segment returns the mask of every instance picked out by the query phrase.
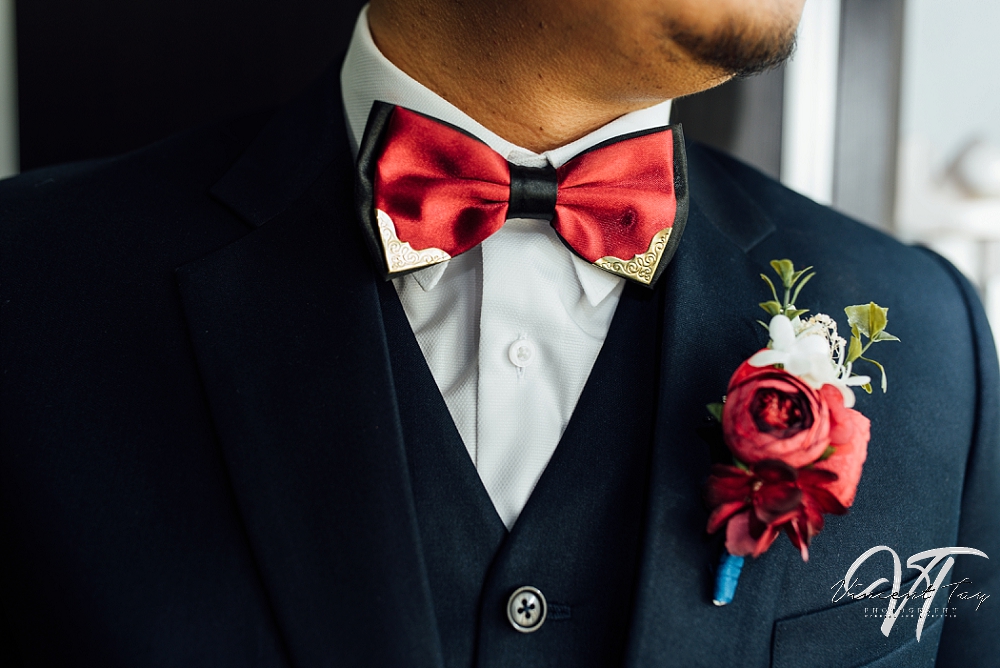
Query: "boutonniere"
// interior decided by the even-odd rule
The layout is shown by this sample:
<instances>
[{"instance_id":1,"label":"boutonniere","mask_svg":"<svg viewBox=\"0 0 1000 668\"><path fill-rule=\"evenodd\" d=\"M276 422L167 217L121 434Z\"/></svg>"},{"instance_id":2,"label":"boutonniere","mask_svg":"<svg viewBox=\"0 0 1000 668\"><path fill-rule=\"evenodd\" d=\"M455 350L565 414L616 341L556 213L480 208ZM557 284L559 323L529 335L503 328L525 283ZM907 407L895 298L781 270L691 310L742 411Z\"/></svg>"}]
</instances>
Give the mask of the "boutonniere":
<instances>
[{"instance_id":1,"label":"boutonniere","mask_svg":"<svg viewBox=\"0 0 1000 668\"><path fill-rule=\"evenodd\" d=\"M781 300L773 282L761 273L774 298L759 305L770 315L769 323L760 322L769 330L769 345L743 362L731 377L723 402L708 405L709 412L721 425L723 439L732 457L731 464L714 464L704 492L711 511L707 527L709 534L725 529L725 547L717 573L714 604L725 605L732 601L745 556L760 557L783 531L807 562L809 544L824 527L824 514L844 514L853 503L870 439L870 421L854 408L856 386L871 394L871 377L854 373L855 362L871 363L880 372L882 393L888 388L884 367L866 355L875 342L900 340L886 331L888 309L874 303L846 307L845 311L851 331L850 343L838 335L836 322L827 314L808 315L808 310L795 307L801 290L815 274L810 267L797 271L789 259L771 261L784 289Z\"/></svg>"}]
</instances>

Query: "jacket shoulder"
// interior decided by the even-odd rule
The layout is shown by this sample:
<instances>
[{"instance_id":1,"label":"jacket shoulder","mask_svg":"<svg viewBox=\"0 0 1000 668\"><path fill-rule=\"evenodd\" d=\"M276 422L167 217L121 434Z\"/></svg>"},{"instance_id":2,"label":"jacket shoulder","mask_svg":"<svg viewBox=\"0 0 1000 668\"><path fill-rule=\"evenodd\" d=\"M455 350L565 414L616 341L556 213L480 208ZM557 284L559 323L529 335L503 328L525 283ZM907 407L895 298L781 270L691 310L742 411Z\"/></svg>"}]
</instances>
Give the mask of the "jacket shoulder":
<instances>
[{"instance_id":1,"label":"jacket shoulder","mask_svg":"<svg viewBox=\"0 0 1000 668\"><path fill-rule=\"evenodd\" d=\"M162 273L201 256L245 234L248 228L210 195L209 188L229 169L271 114L260 113L204 125L124 155L42 168L0 182L0 246L6 298L26 296L35 287L61 282L58 277L72 274L82 281L133 280L152 271Z\"/></svg>"},{"instance_id":2,"label":"jacket shoulder","mask_svg":"<svg viewBox=\"0 0 1000 668\"><path fill-rule=\"evenodd\" d=\"M712 165L707 171L723 175L729 187L734 188L765 219L773 226L773 232L750 252L756 258L764 252L783 252L798 265L813 264L819 269L826 268L829 274L824 280L830 280L834 274L860 284L874 283L887 286L918 286L928 281L942 281L954 285L954 275L948 262L928 249L904 244L884 231L863 223L829 206L820 204L788 188L775 179L736 159L712 148L696 143L689 146L690 161ZM772 255L767 259L776 259L780 255Z\"/></svg>"},{"instance_id":3,"label":"jacket shoulder","mask_svg":"<svg viewBox=\"0 0 1000 668\"><path fill-rule=\"evenodd\" d=\"M132 214L154 219L169 209L162 206L165 201L202 201L211 185L221 177L245 149L271 116L271 112L260 112L207 124L172 136L137 150L113 157L76 162L37 169L0 181L0 228L5 245L25 236L53 233L70 234L75 226L97 224L105 228L121 224Z\"/></svg>"}]
</instances>

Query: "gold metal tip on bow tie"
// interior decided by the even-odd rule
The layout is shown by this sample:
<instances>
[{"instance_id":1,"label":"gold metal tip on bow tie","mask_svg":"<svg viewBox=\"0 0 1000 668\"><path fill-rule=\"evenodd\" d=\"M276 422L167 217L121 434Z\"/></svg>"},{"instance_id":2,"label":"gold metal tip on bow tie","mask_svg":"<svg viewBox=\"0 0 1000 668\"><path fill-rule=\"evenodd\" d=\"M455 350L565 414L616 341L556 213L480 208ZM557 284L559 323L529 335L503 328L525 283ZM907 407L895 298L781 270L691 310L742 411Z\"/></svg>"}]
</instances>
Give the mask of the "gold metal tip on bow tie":
<instances>
[{"instance_id":1,"label":"gold metal tip on bow tie","mask_svg":"<svg viewBox=\"0 0 1000 668\"><path fill-rule=\"evenodd\" d=\"M376 209L376 216L387 266L390 274L400 273L440 263L452 259L448 253L438 248L430 248L419 250L413 249L410 243L402 241L397 236L395 226L389 215L380 209Z\"/></svg>"},{"instance_id":2,"label":"gold metal tip on bow tie","mask_svg":"<svg viewBox=\"0 0 1000 668\"><path fill-rule=\"evenodd\" d=\"M652 282L659 262L672 232L672 228L665 228L654 235L647 252L635 255L631 260L625 260L612 256L606 256L598 259L592 264L611 273L648 285Z\"/></svg>"}]
</instances>

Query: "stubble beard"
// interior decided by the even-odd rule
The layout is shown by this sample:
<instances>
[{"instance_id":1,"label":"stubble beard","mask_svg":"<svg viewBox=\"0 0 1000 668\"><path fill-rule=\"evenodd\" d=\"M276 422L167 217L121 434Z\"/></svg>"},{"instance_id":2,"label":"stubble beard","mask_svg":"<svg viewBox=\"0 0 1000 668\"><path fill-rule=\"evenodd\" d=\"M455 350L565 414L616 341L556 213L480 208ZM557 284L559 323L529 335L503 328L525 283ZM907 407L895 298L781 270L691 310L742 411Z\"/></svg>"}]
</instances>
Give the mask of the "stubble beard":
<instances>
[{"instance_id":1,"label":"stubble beard","mask_svg":"<svg viewBox=\"0 0 1000 668\"><path fill-rule=\"evenodd\" d=\"M796 24L790 22L780 26L772 26L754 31L746 26L732 22L710 34L700 34L672 21L665 21L664 28L666 35L698 62L718 68L731 75L742 78L776 68L787 60L794 53L796 42Z\"/></svg>"}]
</instances>

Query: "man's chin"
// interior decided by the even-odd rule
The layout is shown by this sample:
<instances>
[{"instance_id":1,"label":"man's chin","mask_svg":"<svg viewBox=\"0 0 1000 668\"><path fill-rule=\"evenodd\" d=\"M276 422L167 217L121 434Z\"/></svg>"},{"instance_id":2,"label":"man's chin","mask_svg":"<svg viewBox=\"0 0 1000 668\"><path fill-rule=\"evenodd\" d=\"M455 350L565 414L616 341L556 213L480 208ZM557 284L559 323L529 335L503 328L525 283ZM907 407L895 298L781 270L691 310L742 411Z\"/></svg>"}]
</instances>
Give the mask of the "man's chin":
<instances>
[{"instance_id":1,"label":"man's chin","mask_svg":"<svg viewBox=\"0 0 1000 668\"><path fill-rule=\"evenodd\" d=\"M770 26L766 29L748 27L730 23L710 34L703 34L676 23L668 23L665 27L668 36L694 59L701 64L713 67L737 77L746 77L777 67L787 60L794 52L796 40L796 23L790 23L780 26Z\"/></svg>"}]
</instances>

